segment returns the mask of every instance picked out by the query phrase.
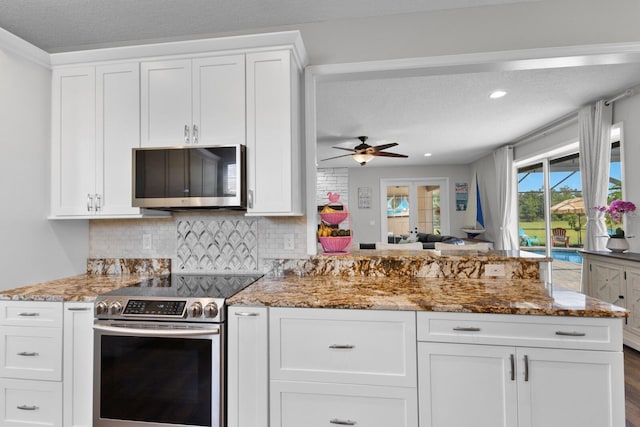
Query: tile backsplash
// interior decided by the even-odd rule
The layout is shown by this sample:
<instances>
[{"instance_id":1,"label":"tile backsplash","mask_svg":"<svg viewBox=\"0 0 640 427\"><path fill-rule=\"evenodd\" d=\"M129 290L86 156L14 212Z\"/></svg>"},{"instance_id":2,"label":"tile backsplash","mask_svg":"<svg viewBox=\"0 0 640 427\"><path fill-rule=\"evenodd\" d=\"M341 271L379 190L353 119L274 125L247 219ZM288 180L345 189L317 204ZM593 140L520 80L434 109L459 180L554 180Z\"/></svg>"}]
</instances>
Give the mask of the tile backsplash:
<instances>
[{"instance_id":1,"label":"tile backsplash","mask_svg":"<svg viewBox=\"0 0 640 427\"><path fill-rule=\"evenodd\" d=\"M171 258L174 272L204 272L213 273L221 271L248 272L267 272L273 267L273 259L306 259L306 217L247 217L241 212L222 211L204 212L176 212L170 218L152 219L133 219L91 220L90 225L90 239L89 258ZM293 240L293 249L285 249L285 241Z\"/></svg>"}]
</instances>

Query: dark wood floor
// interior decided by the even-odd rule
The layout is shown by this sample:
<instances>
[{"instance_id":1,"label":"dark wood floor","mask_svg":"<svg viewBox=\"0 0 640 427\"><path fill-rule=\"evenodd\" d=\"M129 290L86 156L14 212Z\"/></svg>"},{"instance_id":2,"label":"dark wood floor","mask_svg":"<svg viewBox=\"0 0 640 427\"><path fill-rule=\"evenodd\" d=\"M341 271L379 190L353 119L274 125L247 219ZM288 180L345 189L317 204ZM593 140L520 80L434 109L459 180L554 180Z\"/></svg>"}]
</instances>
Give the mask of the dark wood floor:
<instances>
[{"instance_id":1,"label":"dark wood floor","mask_svg":"<svg viewBox=\"0 0 640 427\"><path fill-rule=\"evenodd\" d=\"M626 402L626 427L640 427L640 352L625 346L624 351L625 384Z\"/></svg>"}]
</instances>

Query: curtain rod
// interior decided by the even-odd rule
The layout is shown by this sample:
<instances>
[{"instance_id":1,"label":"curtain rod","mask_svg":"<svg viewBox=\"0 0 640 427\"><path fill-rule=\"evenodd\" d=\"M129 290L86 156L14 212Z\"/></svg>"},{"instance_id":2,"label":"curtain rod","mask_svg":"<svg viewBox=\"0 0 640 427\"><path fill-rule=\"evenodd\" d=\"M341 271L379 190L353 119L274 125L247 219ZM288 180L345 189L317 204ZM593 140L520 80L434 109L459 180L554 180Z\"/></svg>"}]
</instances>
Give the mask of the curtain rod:
<instances>
[{"instance_id":1,"label":"curtain rod","mask_svg":"<svg viewBox=\"0 0 640 427\"><path fill-rule=\"evenodd\" d=\"M560 128L568 125L574 121L576 121L578 117L578 113L579 112L575 111L559 118L555 120L548 124L538 128L528 133L517 139L511 144L515 147L534 139L544 136L547 134Z\"/></svg>"},{"instance_id":2,"label":"curtain rod","mask_svg":"<svg viewBox=\"0 0 640 427\"><path fill-rule=\"evenodd\" d=\"M633 95L634 93L635 88L630 88L610 99L605 101L605 105L607 105L607 106L616 101L626 97L629 96Z\"/></svg>"}]
</instances>

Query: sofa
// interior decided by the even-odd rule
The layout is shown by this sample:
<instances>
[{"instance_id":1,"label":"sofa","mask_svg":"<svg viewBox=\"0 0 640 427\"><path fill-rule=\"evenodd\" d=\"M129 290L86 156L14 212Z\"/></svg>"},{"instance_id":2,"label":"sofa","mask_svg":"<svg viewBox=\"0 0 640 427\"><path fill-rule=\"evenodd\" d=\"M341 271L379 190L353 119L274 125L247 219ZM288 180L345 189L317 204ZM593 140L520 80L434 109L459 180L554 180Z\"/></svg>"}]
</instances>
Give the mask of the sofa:
<instances>
[{"instance_id":1,"label":"sofa","mask_svg":"<svg viewBox=\"0 0 640 427\"><path fill-rule=\"evenodd\" d=\"M438 242L456 245L463 245L465 241L460 238L453 236L422 233L417 233L415 241L422 243L423 249L435 249L435 243ZM408 241L408 236L388 236L388 243L402 244ZM376 244L374 243L360 243L360 249L376 249Z\"/></svg>"}]
</instances>

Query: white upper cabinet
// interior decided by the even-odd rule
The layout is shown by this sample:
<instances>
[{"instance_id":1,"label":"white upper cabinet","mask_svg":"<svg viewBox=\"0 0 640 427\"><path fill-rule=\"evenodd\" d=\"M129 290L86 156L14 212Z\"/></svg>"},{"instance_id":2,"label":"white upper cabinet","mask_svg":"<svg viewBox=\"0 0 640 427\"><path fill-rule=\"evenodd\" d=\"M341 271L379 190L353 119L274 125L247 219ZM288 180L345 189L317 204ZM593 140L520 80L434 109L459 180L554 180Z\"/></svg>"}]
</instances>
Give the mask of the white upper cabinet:
<instances>
[{"instance_id":1,"label":"white upper cabinet","mask_svg":"<svg viewBox=\"0 0 640 427\"><path fill-rule=\"evenodd\" d=\"M52 217L56 218L140 216L141 210L131 206L131 192L132 148L139 146L139 66L136 62L124 64L57 69L53 70L52 122Z\"/></svg>"},{"instance_id":2,"label":"white upper cabinet","mask_svg":"<svg viewBox=\"0 0 640 427\"><path fill-rule=\"evenodd\" d=\"M292 51L278 51L246 54L247 68L247 141L248 215L303 215L302 166L303 161L301 154L302 137L301 130L301 70Z\"/></svg>"},{"instance_id":3,"label":"white upper cabinet","mask_svg":"<svg viewBox=\"0 0 640 427\"><path fill-rule=\"evenodd\" d=\"M141 145L145 147L178 146L191 144L210 145L224 145L245 142L245 68L244 55L232 55L201 58L145 62L141 64L142 85L141 90Z\"/></svg>"}]
</instances>

